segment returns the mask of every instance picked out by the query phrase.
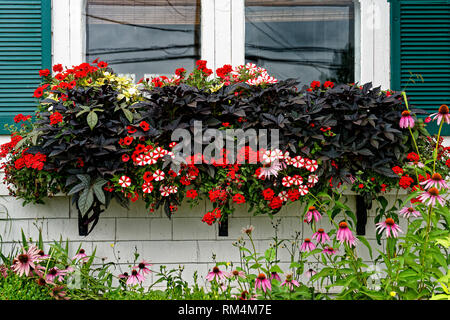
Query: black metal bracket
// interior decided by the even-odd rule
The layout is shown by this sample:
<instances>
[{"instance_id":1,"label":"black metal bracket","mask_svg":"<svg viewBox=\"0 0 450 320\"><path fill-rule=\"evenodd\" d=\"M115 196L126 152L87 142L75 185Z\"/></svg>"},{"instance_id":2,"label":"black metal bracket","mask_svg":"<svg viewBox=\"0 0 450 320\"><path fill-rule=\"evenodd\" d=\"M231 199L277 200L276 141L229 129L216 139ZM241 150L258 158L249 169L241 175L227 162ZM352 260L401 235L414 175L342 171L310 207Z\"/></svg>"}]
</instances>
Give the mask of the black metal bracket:
<instances>
[{"instance_id":1,"label":"black metal bracket","mask_svg":"<svg viewBox=\"0 0 450 320\"><path fill-rule=\"evenodd\" d=\"M228 235L228 217L229 216L225 215L222 221L219 222L219 226L218 235L220 236L227 237Z\"/></svg>"},{"instance_id":2,"label":"black metal bracket","mask_svg":"<svg viewBox=\"0 0 450 320\"><path fill-rule=\"evenodd\" d=\"M367 215L367 211L371 206L371 201L369 205L367 202L368 199L362 195L356 195L356 219L357 217L356 231L357 235L365 235L366 233Z\"/></svg>"}]
</instances>

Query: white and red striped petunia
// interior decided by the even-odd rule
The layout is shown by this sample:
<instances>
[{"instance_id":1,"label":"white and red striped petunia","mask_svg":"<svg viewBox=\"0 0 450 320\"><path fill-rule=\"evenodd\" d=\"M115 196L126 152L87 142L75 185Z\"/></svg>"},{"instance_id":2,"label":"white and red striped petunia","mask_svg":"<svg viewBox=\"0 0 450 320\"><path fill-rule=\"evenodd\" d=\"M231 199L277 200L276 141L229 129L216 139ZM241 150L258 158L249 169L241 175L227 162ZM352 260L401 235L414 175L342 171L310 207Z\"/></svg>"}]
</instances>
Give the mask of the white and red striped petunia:
<instances>
[{"instance_id":1,"label":"white and red striped petunia","mask_svg":"<svg viewBox=\"0 0 450 320\"><path fill-rule=\"evenodd\" d=\"M169 188L170 187L165 186L161 186L160 189L161 195L165 197L169 196L170 195Z\"/></svg>"},{"instance_id":2,"label":"white and red striped petunia","mask_svg":"<svg viewBox=\"0 0 450 320\"><path fill-rule=\"evenodd\" d=\"M304 195L308 194L309 190L307 186L305 185L301 185L298 190L299 190L300 195L304 196Z\"/></svg>"},{"instance_id":3,"label":"white and red striped petunia","mask_svg":"<svg viewBox=\"0 0 450 320\"><path fill-rule=\"evenodd\" d=\"M164 180L165 174L162 170L159 169L155 171L153 175L155 181L160 181Z\"/></svg>"},{"instance_id":4,"label":"white and red striped petunia","mask_svg":"<svg viewBox=\"0 0 450 320\"><path fill-rule=\"evenodd\" d=\"M262 158L263 158L264 163L268 164L276 160L277 158L277 156L274 151L270 150L266 150L263 154Z\"/></svg>"},{"instance_id":5,"label":"white and red striped petunia","mask_svg":"<svg viewBox=\"0 0 450 320\"><path fill-rule=\"evenodd\" d=\"M284 156L283 152L279 149L274 149L272 152L272 153L276 160L277 159L283 159L284 157Z\"/></svg>"},{"instance_id":6,"label":"white and red striped petunia","mask_svg":"<svg viewBox=\"0 0 450 320\"><path fill-rule=\"evenodd\" d=\"M161 147L157 147L153 152L155 157L159 158L163 157L166 153L168 151L166 151L162 148Z\"/></svg>"},{"instance_id":7,"label":"white and red striped petunia","mask_svg":"<svg viewBox=\"0 0 450 320\"><path fill-rule=\"evenodd\" d=\"M293 181L294 185L299 186L303 184L303 178L299 175L294 175L293 177Z\"/></svg>"},{"instance_id":8,"label":"white and red striped petunia","mask_svg":"<svg viewBox=\"0 0 450 320\"><path fill-rule=\"evenodd\" d=\"M150 193L152 192L154 188L152 183L148 182L146 182L142 185L142 189L144 193Z\"/></svg>"},{"instance_id":9,"label":"white and red striped petunia","mask_svg":"<svg viewBox=\"0 0 450 320\"><path fill-rule=\"evenodd\" d=\"M177 193L178 191L178 187L176 186L169 186L168 188L168 192L172 194Z\"/></svg>"},{"instance_id":10,"label":"white and red striped petunia","mask_svg":"<svg viewBox=\"0 0 450 320\"><path fill-rule=\"evenodd\" d=\"M131 179L128 177L124 175L125 176L121 176L118 182L119 182L119 185L124 188L131 186Z\"/></svg>"},{"instance_id":11,"label":"white and red striped petunia","mask_svg":"<svg viewBox=\"0 0 450 320\"><path fill-rule=\"evenodd\" d=\"M282 185L285 187L291 187L294 183L294 178L289 176L285 176L287 177L283 177L282 181Z\"/></svg>"},{"instance_id":12,"label":"white and red striped petunia","mask_svg":"<svg viewBox=\"0 0 450 320\"><path fill-rule=\"evenodd\" d=\"M305 164L305 159L300 156L297 156L291 159L292 163L292 167L293 166L297 168L302 168Z\"/></svg>"},{"instance_id":13,"label":"white and red striped petunia","mask_svg":"<svg viewBox=\"0 0 450 320\"><path fill-rule=\"evenodd\" d=\"M311 174L308 178L308 183L312 185L313 187L319 180L319 179L317 175L312 174L312 176Z\"/></svg>"},{"instance_id":14,"label":"white and red striped petunia","mask_svg":"<svg viewBox=\"0 0 450 320\"><path fill-rule=\"evenodd\" d=\"M281 191L278 195L279 198L284 202L286 202L288 199L288 192L284 191Z\"/></svg>"},{"instance_id":15,"label":"white and red striped petunia","mask_svg":"<svg viewBox=\"0 0 450 320\"><path fill-rule=\"evenodd\" d=\"M143 154L139 154L136 158L136 164L139 166L143 166L147 164L147 159L145 155Z\"/></svg>"},{"instance_id":16,"label":"white and red striped petunia","mask_svg":"<svg viewBox=\"0 0 450 320\"><path fill-rule=\"evenodd\" d=\"M313 172L317 170L318 169L318 165L316 160L312 160L308 159L305 162L305 169L311 172Z\"/></svg>"}]
</instances>

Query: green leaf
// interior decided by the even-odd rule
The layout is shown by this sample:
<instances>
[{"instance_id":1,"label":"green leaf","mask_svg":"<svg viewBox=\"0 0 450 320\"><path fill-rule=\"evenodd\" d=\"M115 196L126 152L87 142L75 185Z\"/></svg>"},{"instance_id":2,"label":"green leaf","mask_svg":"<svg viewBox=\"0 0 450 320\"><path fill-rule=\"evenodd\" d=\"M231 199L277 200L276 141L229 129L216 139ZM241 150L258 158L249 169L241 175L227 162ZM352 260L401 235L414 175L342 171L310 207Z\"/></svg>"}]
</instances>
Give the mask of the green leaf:
<instances>
[{"instance_id":1,"label":"green leaf","mask_svg":"<svg viewBox=\"0 0 450 320\"><path fill-rule=\"evenodd\" d=\"M87 187L84 183L81 183L77 185L72 188L67 194L69 196L75 194L84 189Z\"/></svg>"},{"instance_id":2,"label":"green leaf","mask_svg":"<svg viewBox=\"0 0 450 320\"><path fill-rule=\"evenodd\" d=\"M81 214L85 214L90 208L92 205L94 201L94 196L93 192L91 188L86 188L81 194L78 200L78 207L80 211Z\"/></svg>"},{"instance_id":3,"label":"green leaf","mask_svg":"<svg viewBox=\"0 0 450 320\"><path fill-rule=\"evenodd\" d=\"M358 239L368 248L369 252L370 258L373 259L372 250L372 249L369 243L365 237L361 236L357 236Z\"/></svg>"},{"instance_id":4,"label":"green leaf","mask_svg":"<svg viewBox=\"0 0 450 320\"><path fill-rule=\"evenodd\" d=\"M122 109L124 114L130 123L134 122L133 121L133 115L131 111L127 109L123 108Z\"/></svg>"},{"instance_id":5,"label":"green leaf","mask_svg":"<svg viewBox=\"0 0 450 320\"><path fill-rule=\"evenodd\" d=\"M90 111L87 117L87 122L91 130L95 127L98 122L98 118L97 114L94 111Z\"/></svg>"}]
</instances>

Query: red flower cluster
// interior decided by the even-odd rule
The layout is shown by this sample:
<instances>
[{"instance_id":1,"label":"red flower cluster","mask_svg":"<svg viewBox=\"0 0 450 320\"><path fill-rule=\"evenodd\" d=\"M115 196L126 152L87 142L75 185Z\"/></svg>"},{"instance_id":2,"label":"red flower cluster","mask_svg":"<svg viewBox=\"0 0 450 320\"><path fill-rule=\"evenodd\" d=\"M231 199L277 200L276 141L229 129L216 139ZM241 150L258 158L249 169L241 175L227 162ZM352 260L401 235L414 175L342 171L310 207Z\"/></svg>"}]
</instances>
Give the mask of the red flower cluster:
<instances>
[{"instance_id":1,"label":"red flower cluster","mask_svg":"<svg viewBox=\"0 0 450 320\"><path fill-rule=\"evenodd\" d=\"M272 200L272 199L274 196L274 191L270 188L265 189L262 193L264 198L264 199L268 201Z\"/></svg>"},{"instance_id":2,"label":"red flower cluster","mask_svg":"<svg viewBox=\"0 0 450 320\"><path fill-rule=\"evenodd\" d=\"M0 148L0 158L3 158L7 156L15 147L20 140L22 140L22 138L21 136L16 134L12 134L11 137L11 141L1 145Z\"/></svg>"},{"instance_id":3,"label":"red flower cluster","mask_svg":"<svg viewBox=\"0 0 450 320\"><path fill-rule=\"evenodd\" d=\"M392 168L393 172L398 175L402 175L404 172L402 168L398 166L396 166Z\"/></svg>"},{"instance_id":4,"label":"red flower cluster","mask_svg":"<svg viewBox=\"0 0 450 320\"><path fill-rule=\"evenodd\" d=\"M57 124L63 121L63 118L61 114L57 111L51 115L50 116L50 124L52 125Z\"/></svg>"},{"instance_id":5,"label":"red flower cluster","mask_svg":"<svg viewBox=\"0 0 450 320\"><path fill-rule=\"evenodd\" d=\"M186 193L186 197L190 198L191 199L195 199L198 195L198 194L197 190L193 189L189 189L191 190L187 190Z\"/></svg>"},{"instance_id":6,"label":"red flower cluster","mask_svg":"<svg viewBox=\"0 0 450 320\"><path fill-rule=\"evenodd\" d=\"M215 221L221 218L221 211L219 208L215 208L212 212L207 212L202 219L202 222L206 222L208 225L212 225Z\"/></svg>"},{"instance_id":7,"label":"red flower cluster","mask_svg":"<svg viewBox=\"0 0 450 320\"><path fill-rule=\"evenodd\" d=\"M225 64L223 67L219 68L216 69L216 75L221 78L224 79L226 78L229 73L233 70L232 66L228 64Z\"/></svg>"},{"instance_id":8,"label":"red flower cluster","mask_svg":"<svg viewBox=\"0 0 450 320\"><path fill-rule=\"evenodd\" d=\"M209 197L210 201L214 203L215 202L224 203L227 199L227 192L224 190L219 188L219 189L209 191Z\"/></svg>"},{"instance_id":9,"label":"red flower cluster","mask_svg":"<svg viewBox=\"0 0 450 320\"><path fill-rule=\"evenodd\" d=\"M282 208L281 207L283 203L282 199L280 197L276 196L277 197L274 197L270 200L269 207L273 210L280 208Z\"/></svg>"},{"instance_id":10,"label":"red flower cluster","mask_svg":"<svg viewBox=\"0 0 450 320\"><path fill-rule=\"evenodd\" d=\"M414 152L412 152L408 154L407 159L412 162L418 162L420 160L420 156L416 153Z\"/></svg>"},{"instance_id":11,"label":"red flower cluster","mask_svg":"<svg viewBox=\"0 0 450 320\"><path fill-rule=\"evenodd\" d=\"M401 186L404 190L405 189L409 188L414 181L410 176L406 175L405 175L401 177L399 182L400 188Z\"/></svg>"},{"instance_id":12,"label":"red flower cluster","mask_svg":"<svg viewBox=\"0 0 450 320\"><path fill-rule=\"evenodd\" d=\"M238 204L242 204L245 203L245 197L241 194L235 194L233 197L233 202Z\"/></svg>"},{"instance_id":13,"label":"red flower cluster","mask_svg":"<svg viewBox=\"0 0 450 320\"><path fill-rule=\"evenodd\" d=\"M41 170L43 169L44 163L46 160L46 155L44 155L40 153L38 153L34 155L26 153L26 150L24 150L21 157L17 159L14 163L15 170L19 170L25 167L34 169Z\"/></svg>"},{"instance_id":14,"label":"red flower cluster","mask_svg":"<svg viewBox=\"0 0 450 320\"><path fill-rule=\"evenodd\" d=\"M22 121L26 121L32 118L32 116L31 115L25 116L23 114L19 114L14 117L14 122L17 123L21 122Z\"/></svg>"},{"instance_id":15,"label":"red flower cluster","mask_svg":"<svg viewBox=\"0 0 450 320\"><path fill-rule=\"evenodd\" d=\"M197 70L199 70L205 73L207 77L208 76L210 75L214 72L210 69L209 69L206 67L207 61L203 60L199 60L196 62L197 68Z\"/></svg>"},{"instance_id":16,"label":"red flower cluster","mask_svg":"<svg viewBox=\"0 0 450 320\"><path fill-rule=\"evenodd\" d=\"M183 68L179 68L175 70L175 74L181 78L183 78L186 72L186 69Z\"/></svg>"}]
</instances>

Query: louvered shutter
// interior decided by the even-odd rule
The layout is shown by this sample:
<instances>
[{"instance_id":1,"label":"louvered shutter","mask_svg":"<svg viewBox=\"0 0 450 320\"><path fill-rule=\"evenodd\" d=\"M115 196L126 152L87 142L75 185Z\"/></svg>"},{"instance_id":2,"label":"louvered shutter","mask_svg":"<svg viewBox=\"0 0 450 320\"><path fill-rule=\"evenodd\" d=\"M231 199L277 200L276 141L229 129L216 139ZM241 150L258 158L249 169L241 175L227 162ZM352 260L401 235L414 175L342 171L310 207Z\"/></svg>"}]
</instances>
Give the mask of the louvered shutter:
<instances>
[{"instance_id":1,"label":"louvered shutter","mask_svg":"<svg viewBox=\"0 0 450 320\"><path fill-rule=\"evenodd\" d=\"M51 0L0 0L0 133L7 133L4 129L4 124L13 122L13 118L17 113L32 114L36 107L37 100L33 97L33 92L40 85L39 69L51 68Z\"/></svg>"},{"instance_id":2,"label":"louvered shutter","mask_svg":"<svg viewBox=\"0 0 450 320\"><path fill-rule=\"evenodd\" d=\"M450 105L450 0L391 0L391 87L395 90L405 89L413 105L431 112L435 112L441 104ZM415 84L410 81L411 74L419 74L423 77L424 83L414 77Z\"/></svg>"}]
</instances>

